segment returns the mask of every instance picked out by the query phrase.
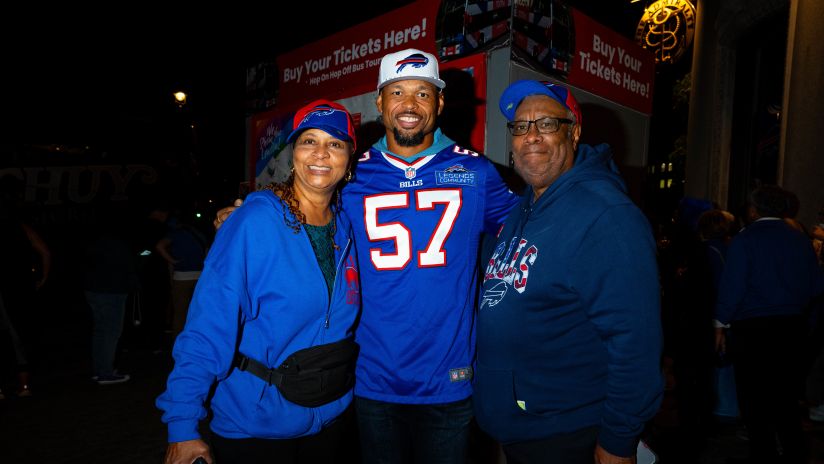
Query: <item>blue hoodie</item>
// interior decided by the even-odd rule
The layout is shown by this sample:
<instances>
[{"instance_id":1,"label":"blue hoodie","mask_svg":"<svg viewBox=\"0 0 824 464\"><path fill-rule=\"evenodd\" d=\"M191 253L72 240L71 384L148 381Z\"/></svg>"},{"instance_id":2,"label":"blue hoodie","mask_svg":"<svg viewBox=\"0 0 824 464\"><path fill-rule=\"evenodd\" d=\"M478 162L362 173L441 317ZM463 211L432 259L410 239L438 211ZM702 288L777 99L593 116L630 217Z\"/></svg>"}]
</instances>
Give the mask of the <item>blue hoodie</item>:
<instances>
[{"instance_id":1,"label":"blue hoodie","mask_svg":"<svg viewBox=\"0 0 824 464\"><path fill-rule=\"evenodd\" d=\"M532 188L528 188L521 202L509 216L486 267L478 319L478 341L474 399L477 419L482 429L504 444L543 439L593 426L599 427L598 442L606 451L619 456L633 455L645 423L658 411L663 389L660 362L662 343L656 249L648 221L627 196L607 145L592 146L580 145L574 167L559 177L535 202Z\"/></svg>"},{"instance_id":2,"label":"blue hoodie","mask_svg":"<svg viewBox=\"0 0 824 464\"><path fill-rule=\"evenodd\" d=\"M232 365L236 350L271 367L279 366L289 354L303 348L337 341L352 335L361 304L357 262L352 247L350 222L342 215L336 215L335 254L336 274L331 298L307 234L302 227L298 234L285 225L284 216L293 217L270 190L250 194L244 203L222 226L209 253L189 310L185 328L176 340L173 352L175 366L167 381L167 389L155 402L164 412L162 419L168 426L168 441L177 442L199 438L198 421L206 417L205 401L213 384L217 383L210 405L214 415L210 429L226 438L258 438L281 439L314 434L344 411L353 398L351 391L340 399L316 408L298 406L284 399L277 389L250 373L234 369Z\"/></svg>"},{"instance_id":3,"label":"blue hoodie","mask_svg":"<svg viewBox=\"0 0 824 464\"><path fill-rule=\"evenodd\" d=\"M728 249L719 287L716 309L716 319L725 324L759 317L801 315L811 300L824 290L824 280L809 238L779 218L761 218L748 226L734 237Z\"/></svg>"}]
</instances>

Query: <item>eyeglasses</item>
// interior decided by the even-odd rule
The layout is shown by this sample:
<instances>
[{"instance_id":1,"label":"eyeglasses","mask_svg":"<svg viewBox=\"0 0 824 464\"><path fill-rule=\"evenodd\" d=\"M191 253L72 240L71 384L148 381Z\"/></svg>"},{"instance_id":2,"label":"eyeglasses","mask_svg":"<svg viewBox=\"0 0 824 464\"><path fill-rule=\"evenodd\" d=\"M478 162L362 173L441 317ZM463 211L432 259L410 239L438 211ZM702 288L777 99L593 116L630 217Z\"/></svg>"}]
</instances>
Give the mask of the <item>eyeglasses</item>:
<instances>
[{"instance_id":1,"label":"eyeglasses","mask_svg":"<svg viewBox=\"0 0 824 464\"><path fill-rule=\"evenodd\" d=\"M559 118L547 117L535 120L527 121L518 121L508 122L507 126L510 132L514 136L521 136L525 135L529 132L530 126L534 123L537 129L540 134L550 134L558 131L561 124L570 124L574 121L564 118Z\"/></svg>"}]
</instances>

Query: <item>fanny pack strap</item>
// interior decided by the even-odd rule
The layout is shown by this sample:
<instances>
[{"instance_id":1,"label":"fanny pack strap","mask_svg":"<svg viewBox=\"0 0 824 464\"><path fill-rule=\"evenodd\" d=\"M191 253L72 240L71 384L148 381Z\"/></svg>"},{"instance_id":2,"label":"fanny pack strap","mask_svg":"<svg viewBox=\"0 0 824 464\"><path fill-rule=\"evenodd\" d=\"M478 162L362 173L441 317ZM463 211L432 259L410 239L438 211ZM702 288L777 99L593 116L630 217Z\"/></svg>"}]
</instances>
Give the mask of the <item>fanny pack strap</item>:
<instances>
[{"instance_id":1,"label":"fanny pack strap","mask_svg":"<svg viewBox=\"0 0 824 464\"><path fill-rule=\"evenodd\" d=\"M269 385L281 386L283 379L283 375L274 368L270 368L254 359L248 357L238 351L234 364L237 369L248 372L263 380Z\"/></svg>"}]
</instances>

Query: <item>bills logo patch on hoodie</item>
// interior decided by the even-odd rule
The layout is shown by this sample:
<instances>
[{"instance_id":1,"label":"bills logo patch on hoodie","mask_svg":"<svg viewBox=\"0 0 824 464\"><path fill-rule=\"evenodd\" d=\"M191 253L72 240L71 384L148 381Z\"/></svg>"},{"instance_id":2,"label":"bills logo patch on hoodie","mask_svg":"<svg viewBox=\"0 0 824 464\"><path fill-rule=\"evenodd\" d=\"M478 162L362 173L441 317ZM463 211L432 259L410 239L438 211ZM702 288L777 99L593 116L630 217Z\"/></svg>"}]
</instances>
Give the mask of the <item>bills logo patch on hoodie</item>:
<instances>
[{"instance_id":1,"label":"bills logo patch on hoodie","mask_svg":"<svg viewBox=\"0 0 824 464\"><path fill-rule=\"evenodd\" d=\"M350 255L345 263L344 276L346 283L346 300L347 304L360 304L360 293L359 274L354 262L354 258Z\"/></svg>"},{"instance_id":2,"label":"bills logo patch on hoodie","mask_svg":"<svg viewBox=\"0 0 824 464\"><path fill-rule=\"evenodd\" d=\"M511 286L516 292L521 293L525 291L528 281L530 267L534 264L538 257L538 248L534 245L530 245L526 239L514 237L509 244L502 242L498 243L493 254L488 261L483 280L484 286L484 291L480 308L490 308L498 304L506 295ZM493 284L486 282L494 280L500 281Z\"/></svg>"}]
</instances>

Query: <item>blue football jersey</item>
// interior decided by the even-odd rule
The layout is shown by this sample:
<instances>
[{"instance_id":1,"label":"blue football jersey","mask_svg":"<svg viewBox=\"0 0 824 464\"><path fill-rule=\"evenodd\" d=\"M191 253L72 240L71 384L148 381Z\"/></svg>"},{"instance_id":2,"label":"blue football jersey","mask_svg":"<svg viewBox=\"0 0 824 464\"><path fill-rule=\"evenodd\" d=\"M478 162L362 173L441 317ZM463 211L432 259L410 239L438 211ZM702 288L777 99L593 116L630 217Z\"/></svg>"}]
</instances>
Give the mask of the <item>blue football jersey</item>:
<instances>
[{"instance_id":1,"label":"blue football jersey","mask_svg":"<svg viewBox=\"0 0 824 464\"><path fill-rule=\"evenodd\" d=\"M457 401L471 396L472 365L475 351L474 310L477 294L477 260L482 231L496 235L517 198L507 187L490 161L481 155L452 144L437 153L409 162L373 148L360 157L354 178L343 191L343 208L353 224L357 254L360 259L363 309L356 336L361 348L357 369L356 395L376 400L398 403L427 404Z\"/></svg>"}]
</instances>

